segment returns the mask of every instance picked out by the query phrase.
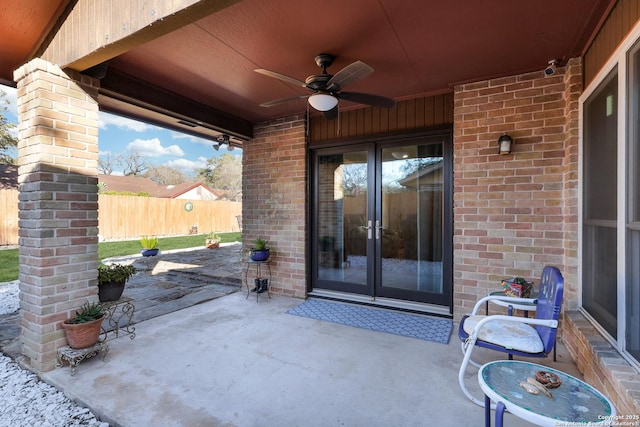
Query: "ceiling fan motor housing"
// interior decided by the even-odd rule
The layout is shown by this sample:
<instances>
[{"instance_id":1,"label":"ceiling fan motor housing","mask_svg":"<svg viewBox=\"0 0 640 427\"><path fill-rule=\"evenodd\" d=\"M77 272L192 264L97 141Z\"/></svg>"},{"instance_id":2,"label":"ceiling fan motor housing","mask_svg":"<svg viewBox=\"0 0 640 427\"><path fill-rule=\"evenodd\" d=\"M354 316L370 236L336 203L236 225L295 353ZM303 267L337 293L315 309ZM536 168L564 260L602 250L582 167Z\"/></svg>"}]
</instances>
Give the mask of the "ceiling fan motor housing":
<instances>
[{"instance_id":1,"label":"ceiling fan motor housing","mask_svg":"<svg viewBox=\"0 0 640 427\"><path fill-rule=\"evenodd\" d=\"M321 68L323 68L323 72L326 73L326 68L332 65L333 62L335 58L336 57L330 54L322 53L316 56L315 59L316 64Z\"/></svg>"},{"instance_id":2,"label":"ceiling fan motor housing","mask_svg":"<svg viewBox=\"0 0 640 427\"><path fill-rule=\"evenodd\" d=\"M307 87L315 91L327 89L327 82L334 76L330 74L319 74L317 75L312 75L306 78L305 83Z\"/></svg>"}]
</instances>

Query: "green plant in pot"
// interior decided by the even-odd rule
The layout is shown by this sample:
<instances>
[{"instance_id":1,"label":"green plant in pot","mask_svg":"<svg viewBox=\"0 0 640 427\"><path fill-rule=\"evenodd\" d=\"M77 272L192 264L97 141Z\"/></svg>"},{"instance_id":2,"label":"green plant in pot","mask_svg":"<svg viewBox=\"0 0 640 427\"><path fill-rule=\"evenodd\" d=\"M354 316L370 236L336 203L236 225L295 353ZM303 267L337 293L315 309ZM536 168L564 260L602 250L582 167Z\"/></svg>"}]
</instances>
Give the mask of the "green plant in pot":
<instances>
[{"instance_id":1,"label":"green plant in pot","mask_svg":"<svg viewBox=\"0 0 640 427\"><path fill-rule=\"evenodd\" d=\"M205 243L205 248L210 249L219 248L220 240L220 238L216 233L212 232L207 235Z\"/></svg>"},{"instance_id":2,"label":"green plant in pot","mask_svg":"<svg viewBox=\"0 0 640 427\"><path fill-rule=\"evenodd\" d=\"M251 247L251 252L250 256L253 261L264 261L268 259L270 255L270 250L267 240L263 239L262 237L258 237L258 238L254 240L254 245L252 249Z\"/></svg>"},{"instance_id":3,"label":"green plant in pot","mask_svg":"<svg viewBox=\"0 0 640 427\"><path fill-rule=\"evenodd\" d=\"M102 322L104 315L103 307L98 302L91 303L87 302L79 309L75 312L75 316L62 322L62 326L65 330L68 343L71 348L80 349L90 347L97 343L100 335Z\"/></svg>"},{"instance_id":4,"label":"green plant in pot","mask_svg":"<svg viewBox=\"0 0 640 427\"><path fill-rule=\"evenodd\" d=\"M144 257L156 256L159 250L158 247L158 238L155 236L143 236L140 241L142 248L141 252Z\"/></svg>"},{"instance_id":5,"label":"green plant in pot","mask_svg":"<svg viewBox=\"0 0 640 427\"><path fill-rule=\"evenodd\" d=\"M98 277L99 299L101 302L116 301L120 298L124 290L126 282L135 274L137 270L133 265L117 264L106 265L102 264L98 268Z\"/></svg>"}]
</instances>

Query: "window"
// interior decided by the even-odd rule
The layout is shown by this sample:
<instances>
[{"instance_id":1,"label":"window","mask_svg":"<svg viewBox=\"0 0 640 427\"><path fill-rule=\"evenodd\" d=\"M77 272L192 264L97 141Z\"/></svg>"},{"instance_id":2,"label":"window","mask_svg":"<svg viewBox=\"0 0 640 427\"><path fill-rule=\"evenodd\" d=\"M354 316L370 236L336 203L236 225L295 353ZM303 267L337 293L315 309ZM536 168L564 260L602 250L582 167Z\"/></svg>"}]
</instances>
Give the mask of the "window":
<instances>
[{"instance_id":1,"label":"window","mask_svg":"<svg viewBox=\"0 0 640 427\"><path fill-rule=\"evenodd\" d=\"M629 134L629 138L626 149L627 167L626 193L627 217L625 233L626 239L626 250L627 256L626 260L625 303L625 348L635 359L640 361L640 169L640 42L638 42L631 51L629 58L629 113L631 128Z\"/></svg>"},{"instance_id":2,"label":"window","mask_svg":"<svg viewBox=\"0 0 640 427\"><path fill-rule=\"evenodd\" d=\"M582 309L610 338L619 351L640 366L640 40L640 32L630 37L635 43L625 41L608 65L608 73L593 84L582 97L582 162L581 283Z\"/></svg>"},{"instance_id":3,"label":"window","mask_svg":"<svg viewBox=\"0 0 640 427\"><path fill-rule=\"evenodd\" d=\"M616 155L617 151L617 115L616 106L618 73L614 69L599 87L584 103L583 160L584 179L583 192L583 218L582 243L583 265L582 284L583 288L582 305L607 332L615 338L617 334L617 259L616 255L617 215L616 179L617 173Z\"/></svg>"}]
</instances>

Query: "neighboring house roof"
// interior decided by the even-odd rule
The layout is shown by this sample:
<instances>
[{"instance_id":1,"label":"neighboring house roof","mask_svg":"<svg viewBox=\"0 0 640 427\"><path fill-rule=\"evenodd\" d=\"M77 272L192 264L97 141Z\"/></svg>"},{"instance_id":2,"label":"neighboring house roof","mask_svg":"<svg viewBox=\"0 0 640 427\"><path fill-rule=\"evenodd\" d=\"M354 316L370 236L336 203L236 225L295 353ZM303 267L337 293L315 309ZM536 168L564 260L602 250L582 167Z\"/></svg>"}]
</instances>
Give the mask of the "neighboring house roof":
<instances>
[{"instance_id":1,"label":"neighboring house roof","mask_svg":"<svg viewBox=\"0 0 640 427\"><path fill-rule=\"evenodd\" d=\"M220 191L212 189L203 183L199 182L185 182L185 183L163 186L158 186L158 193L155 194L156 197L177 198L203 199L210 200L218 199L224 193Z\"/></svg>"},{"instance_id":2,"label":"neighboring house roof","mask_svg":"<svg viewBox=\"0 0 640 427\"><path fill-rule=\"evenodd\" d=\"M426 166L412 173L399 181L399 184L409 188L417 189L422 191L429 190L441 190L443 181L443 164L442 160Z\"/></svg>"},{"instance_id":3,"label":"neighboring house roof","mask_svg":"<svg viewBox=\"0 0 640 427\"><path fill-rule=\"evenodd\" d=\"M134 176L106 175L99 174L98 177L98 183L104 183L107 191L137 193L147 193L153 197L164 198L179 198L197 200L217 200L227 198L225 190L213 189L201 182L188 182L172 185L159 185L149 178ZM18 189L18 166L0 164L0 189Z\"/></svg>"},{"instance_id":4,"label":"neighboring house roof","mask_svg":"<svg viewBox=\"0 0 640 427\"><path fill-rule=\"evenodd\" d=\"M104 191L139 193L147 193L152 194L157 185L155 182L148 178L133 176L105 175L100 174L98 177L98 182L105 185Z\"/></svg>"},{"instance_id":5,"label":"neighboring house roof","mask_svg":"<svg viewBox=\"0 0 640 427\"><path fill-rule=\"evenodd\" d=\"M0 189L18 189L18 166L12 165L0 164Z\"/></svg>"},{"instance_id":6,"label":"neighboring house roof","mask_svg":"<svg viewBox=\"0 0 640 427\"><path fill-rule=\"evenodd\" d=\"M106 186L105 191L125 192L136 193L147 193L154 197L165 198L184 198L208 200L216 200L221 196L220 192L212 189L203 183L199 182L191 182L172 185L158 185L152 180L148 178L133 176L103 175L98 175L98 181Z\"/></svg>"}]
</instances>

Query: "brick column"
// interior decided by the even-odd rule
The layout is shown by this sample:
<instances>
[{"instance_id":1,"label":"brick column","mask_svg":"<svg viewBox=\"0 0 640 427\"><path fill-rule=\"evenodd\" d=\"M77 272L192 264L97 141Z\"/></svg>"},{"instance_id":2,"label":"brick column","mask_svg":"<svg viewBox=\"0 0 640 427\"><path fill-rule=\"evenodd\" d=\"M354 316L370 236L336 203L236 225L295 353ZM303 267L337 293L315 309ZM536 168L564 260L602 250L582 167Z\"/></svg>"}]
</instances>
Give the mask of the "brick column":
<instances>
[{"instance_id":1,"label":"brick column","mask_svg":"<svg viewBox=\"0 0 640 427\"><path fill-rule=\"evenodd\" d=\"M578 251L579 219L580 213L578 204L579 194L578 168L579 164L579 119L580 113L579 98L583 91L583 85L582 62L581 58L571 58L565 66L564 84L566 105L565 110L566 125L564 136L564 167L563 188L564 242L565 264L563 273L565 281L563 311L576 310L579 305L578 265L580 257Z\"/></svg>"},{"instance_id":2,"label":"brick column","mask_svg":"<svg viewBox=\"0 0 640 427\"><path fill-rule=\"evenodd\" d=\"M54 368L57 349L67 343L64 332L58 324L88 300L97 300L97 233L98 81L74 72L67 72L41 59L35 59L15 71L14 78L18 85L17 95L19 140L18 151L19 177L19 226L21 333L22 351L31 367L41 372Z\"/></svg>"},{"instance_id":3,"label":"brick column","mask_svg":"<svg viewBox=\"0 0 640 427\"><path fill-rule=\"evenodd\" d=\"M248 251L254 239L260 236L268 240L272 250L272 291L282 294L302 298L306 297L306 249L307 157L304 116L288 117L258 124L254 130L254 139L243 147L243 246Z\"/></svg>"}]
</instances>

